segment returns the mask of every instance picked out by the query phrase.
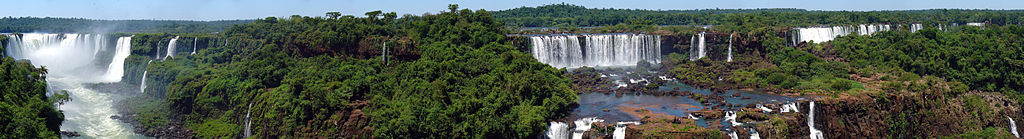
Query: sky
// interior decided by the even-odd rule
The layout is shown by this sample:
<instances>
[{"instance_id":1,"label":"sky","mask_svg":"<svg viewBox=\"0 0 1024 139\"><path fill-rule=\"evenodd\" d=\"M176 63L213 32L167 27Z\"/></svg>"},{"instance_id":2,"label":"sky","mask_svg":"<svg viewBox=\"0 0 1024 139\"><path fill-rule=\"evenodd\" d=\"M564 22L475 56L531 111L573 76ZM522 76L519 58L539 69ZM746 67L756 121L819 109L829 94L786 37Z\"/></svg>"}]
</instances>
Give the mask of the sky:
<instances>
[{"instance_id":1,"label":"sky","mask_svg":"<svg viewBox=\"0 0 1024 139\"><path fill-rule=\"evenodd\" d=\"M825 10L836 11L840 10L859 11L951 8L962 9L1024 9L1024 0L542 0L411 0L0 0L5 5L0 17L68 17L94 19L111 19L115 20L128 19L185 20L214 20L259 19L267 17L286 17L291 15L320 16L327 12L335 11L347 15L363 16L365 12L379 10L386 12L396 12L400 15L409 14L418 15L446 10L448 4L458 4L460 8L481 9L492 11L516 8L525 6L530 7L561 3L580 5L591 8L643 9L660 10L720 9L783 8L796 8L812 10Z\"/></svg>"}]
</instances>

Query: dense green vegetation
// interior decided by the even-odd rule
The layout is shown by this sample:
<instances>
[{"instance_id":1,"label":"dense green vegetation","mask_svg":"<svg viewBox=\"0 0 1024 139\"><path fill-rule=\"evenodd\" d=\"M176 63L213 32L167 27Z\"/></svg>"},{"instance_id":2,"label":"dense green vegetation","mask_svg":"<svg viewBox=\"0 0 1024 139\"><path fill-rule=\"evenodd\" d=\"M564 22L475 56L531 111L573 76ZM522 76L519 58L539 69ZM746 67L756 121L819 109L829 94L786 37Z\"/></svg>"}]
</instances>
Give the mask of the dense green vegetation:
<instances>
[{"instance_id":1,"label":"dense green vegetation","mask_svg":"<svg viewBox=\"0 0 1024 139\"><path fill-rule=\"evenodd\" d=\"M1024 13L1019 10L969 10L947 9L921 10L856 12L852 11L811 11L800 9L710 9L700 10L655 10L633 9L590 9L580 6L565 4L554 4L536 7L524 7L513 9L496 11L493 15L508 25L526 27L553 27L561 25L580 26L607 26L638 21L649 21L653 24L662 25L710 25L747 24L747 22L730 22L732 17L743 16L759 16L771 21L762 23L774 26L803 26L825 24L893 23L925 22L940 23L955 23L964 24L968 22L988 22L992 24L1019 24L1024 22Z\"/></svg>"},{"instance_id":2,"label":"dense green vegetation","mask_svg":"<svg viewBox=\"0 0 1024 139\"><path fill-rule=\"evenodd\" d=\"M0 115L0 138L59 138L58 134L59 128L64 119L63 113L55 107L58 103L62 104L70 100L66 92L59 93L55 93L53 97L48 97L45 79L46 69L34 67L31 63L24 61L16 61L12 58L0 54L0 87Z\"/></svg>"},{"instance_id":3,"label":"dense green vegetation","mask_svg":"<svg viewBox=\"0 0 1024 139\"><path fill-rule=\"evenodd\" d=\"M245 24L253 20L234 20L212 21L185 21L163 20L98 20L75 18L54 18L48 17L44 18L34 17L5 17L0 19L0 32L8 33L19 32L39 32L62 33L76 33L99 32L151 32L187 33L202 32L208 33L221 31L230 26L236 24Z\"/></svg>"},{"instance_id":4,"label":"dense green vegetation","mask_svg":"<svg viewBox=\"0 0 1024 139\"><path fill-rule=\"evenodd\" d=\"M257 137L347 137L372 136L388 138L508 137L523 138L534 136L544 129L548 120L563 116L576 98L562 71L538 62L511 45L504 35L509 32L486 11L459 10L453 5L449 11L433 15L397 18L396 13L368 12L366 19L349 16L268 18L229 28L216 39L225 39L226 45L211 46L192 56L182 55L162 61L155 61L144 68L148 71L146 94L151 98L167 100L153 102L164 104L139 105L138 109L147 109L141 106L167 105L174 112L168 116L161 115L147 116L168 119L177 115L184 115L186 123L200 137L236 137L243 131L244 117L251 103L253 130ZM136 37L133 45L159 46L161 40ZM145 46L133 48L133 54L150 55L154 51ZM381 57L382 45L387 42L388 57ZM134 56L136 64L143 64L149 58ZM152 37L163 38L170 35L158 35Z\"/></svg>"}]
</instances>

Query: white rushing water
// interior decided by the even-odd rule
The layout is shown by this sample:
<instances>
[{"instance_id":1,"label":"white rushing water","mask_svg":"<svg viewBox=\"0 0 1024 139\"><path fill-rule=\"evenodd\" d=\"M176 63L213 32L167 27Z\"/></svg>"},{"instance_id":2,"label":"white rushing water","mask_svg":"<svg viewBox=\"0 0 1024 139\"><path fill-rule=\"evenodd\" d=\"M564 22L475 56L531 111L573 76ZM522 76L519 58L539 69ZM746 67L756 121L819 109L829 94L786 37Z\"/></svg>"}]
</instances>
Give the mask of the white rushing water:
<instances>
[{"instance_id":1,"label":"white rushing water","mask_svg":"<svg viewBox=\"0 0 1024 139\"><path fill-rule=\"evenodd\" d=\"M754 128L750 128L750 135L751 135L750 139L760 139L760 135L759 134Z\"/></svg>"},{"instance_id":2,"label":"white rushing water","mask_svg":"<svg viewBox=\"0 0 1024 139\"><path fill-rule=\"evenodd\" d=\"M549 128L546 134L548 138L553 139L564 139L568 138L568 125L564 123L560 122L550 122Z\"/></svg>"},{"instance_id":3,"label":"white rushing water","mask_svg":"<svg viewBox=\"0 0 1024 139\"><path fill-rule=\"evenodd\" d=\"M10 35L5 53L16 59L27 59L37 66L45 67L49 70L47 80L49 91L67 90L73 100L60 107L66 119L60 128L63 131L73 131L78 132L85 138L142 138L142 136L133 133L131 126L109 117L118 114L112 106L114 102L120 99L124 99L124 96L89 88L88 84L108 82L118 82L123 73L123 67L124 59L130 51L130 37L121 37L116 40L116 46L110 46L110 39L101 34L60 34L29 33L18 35Z\"/></svg>"},{"instance_id":4,"label":"white rushing water","mask_svg":"<svg viewBox=\"0 0 1024 139\"><path fill-rule=\"evenodd\" d=\"M176 43L180 36L177 36L173 38L169 41L167 48L167 52L165 57L163 58L166 59L168 57L174 58L173 57L176 50Z\"/></svg>"},{"instance_id":5,"label":"white rushing water","mask_svg":"<svg viewBox=\"0 0 1024 139\"><path fill-rule=\"evenodd\" d=\"M198 39L198 37L195 37L193 42L194 44L193 43L193 47L192 51L193 50L191 54L192 55L196 54L197 45Z\"/></svg>"},{"instance_id":6,"label":"white rushing water","mask_svg":"<svg viewBox=\"0 0 1024 139\"><path fill-rule=\"evenodd\" d=\"M693 37L691 37L690 54L690 59L691 61L706 57L706 47L705 36L705 32L702 32Z\"/></svg>"},{"instance_id":7,"label":"white rushing water","mask_svg":"<svg viewBox=\"0 0 1024 139\"><path fill-rule=\"evenodd\" d=\"M617 122L617 123L613 132L613 139L625 139L625 128L630 124L639 125L642 123L635 121L631 121L633 122Z\"/></svg>"},{"instance_id":8,"label":"white rushing water","mask_svg":"<svg viewBox=\"0 0 1024 139\"><path fill-rule=\"evenodd\" d=\"M119 82L124 74L124 62L126 58L130 55L131 47L131 37L121 37L117 40L115 53L113 56L112 61L109 65L107 72L104 76L104 82Z\"/></svg>"},{"instance_id":9,"label":"white rushing water","mask_svg":"<svg viewBox=\"0 0 1024 139\"><path fill-rule=\"evenodd\" d=\"M246 115L245 120L246 118L245 129L244 138L247 138L252 136L251 127L251 119L250 115L252 103L251 102L248 106Z\"/></svg>"},{"instance_id":10,"label":"white rushing water","mask_svg":"<svg viewBox=\"0 0 1024 139\"><path fill-rule=\"evenodd\" d=\"M723 122L727 122L731 123L731 126L740 126L744 124L742 123L741 123L736 120L737 118L737 116L736 111L726 111L726 112L723 118Z\"/></svg>"},{"instance_id":11,"label":"white rushing water","mask_svg":"<svg viewBox=\"0 0 1024 139\"><path fill-rule=\"evenodd\" d=\"M727 62L732 62L732 46L733 38L733 34L730 34L729 38L728 53L727 58Z\"/></svg>"},{"instance_id":12,"label":"white rushing water","mask_svg":"<svg viewBox=\"0 0 1024 139\"><path fill-rule=\"evenodd\" d=\"M762 105L764 104L758 104L757 103L756 108L758 108L765 112L772 112L773 110L764 106Z\"/></svg>"},{"instance_id":13,"label":"white rushing water","mask_svg":"<svg viewBox=\"0 0 1024 139\"><path fill-rule=\"evenodd\" d=\"M808 112L808 126L810 131L810 135L809 135L811 139L823 139L823 132L819 130L814 127L814 112L815 102L811 100Z\"/></svg>"},{"instance_id":14,"label":"white rushing water","mask_svg":"<svg viewBox=\"0 0 1024 139\"><path fill-rule=\"evenodd\" d=\"M1010 127L1011 133L1015 135L1015 137L1021 138L1020 137L1020 136L1017 130L1017 128L1013 119L1008 116L1007 117L1010 123Z\"/></svg>"},{"instance_id":15,"label":"white rushing water","mask_svg":"<svg viewBox=\"0 0 1024 139\"><path fill-rule=\"evenodd\" d=\"M592 123L598 122L602 122L605 121L601 119L597 119L596 117L591 117L587 118L584 118L574 121L575 126L577 126L573 129L572 138L573 139L581 139L583 138L583 134L587 131L592 127Z\"/></svg>"},{"instance_id":16,"label":"white rushing water","mask_svg":"<svg viewBox=\"0 0 1024 139\"><path fill-rule=\"evenodd\" d=\"M924 28L922 24L911 24L910 26L910 30L912 33L915 32Z\"/></svg>"},{"instance_id":17,"label":"white rushing water","mask_svg":"<svg viewBox=\"0 0 1024 139\"><path fill-rule=\"evenodd\" d=\"M799 109L798 111L797 106L795 102L794 103L784 104L781 109L781 112L799 112Z\"/></svg>"},{"instance_id":18,"label":"white rushing water","mask_svg":"<svg viewBox=\"0 0 1024 139\"><path fill-rule=\"evenodd\" d=\"M144 68L144 73L141 80L140 87L140 92L143 93L145 92L146 86L146 80L148 72L147 68ZM152 61L153 60L149 60L146 65L148 68L148 66Z\"/></svg>"},{"instance_id":19,"label":"white rushing water","mask_svg":"<svg viewBox=\"0 0 1024 139\"><path fill-rule=\"evenodd\" d=\"M811 42L818 43L830 41L834 39L838 36L844 36L856 32L860 35L870 35L878 32L885 31L889 31L892 27L889 25L861 24L857 26L843 26L821 27L794 28L794 42Z\"/></svg>"},{"instance_id":20,"label":"white rushing water","mask_svg":"<svg viewBox=\"0 0 1024 139\"><path fill-rule=\"evenodd\" d=\"M592 35L570 35L548 36L534 36L530 37L532 45L532 52L534 57L539 61L557 68L576 68L586 66L592 67L603 66L634 66L640 61L645 61L658 64L661 60L660 53L660 36L655 35L633 34L594 34Z\"/></svg>"}]
</instances>

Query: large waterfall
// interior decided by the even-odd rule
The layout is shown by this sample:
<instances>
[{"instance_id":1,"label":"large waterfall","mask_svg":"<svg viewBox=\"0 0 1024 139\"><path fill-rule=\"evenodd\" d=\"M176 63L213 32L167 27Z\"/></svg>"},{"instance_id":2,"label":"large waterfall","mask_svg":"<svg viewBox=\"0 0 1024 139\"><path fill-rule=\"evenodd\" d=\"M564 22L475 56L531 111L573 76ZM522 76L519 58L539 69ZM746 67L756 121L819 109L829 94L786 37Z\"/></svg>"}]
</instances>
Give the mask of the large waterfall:
<instances>
[{"instance_id":1,"label":"large waterfall","mask_svg":"<svg viewBox=\"0 0 1024 139\"><path fill-rule=\"evenodd\" d=\"M921 24L911 24L910 26L910 30L912 33L917 31L923 29L923 25Z\"/></svg>"},{"instance_id":2,"label":"large waterfall","mask_svg":"<svg viewBox=\"0 0 1024 139\"><path fill-rule=\"evenodd\" d=\"M587 131L592 127L592 123L598 122L602 122L605 121L601 119L597 119L596 117L592 117L588 118L584 118L574 121L575 127L572 134L572 139L581 139L583 138L583 134Z\"/></svg>"},{"instance_id":3,"label":"large waterfall","mask_svg":"<svg viewBox=\"0 0 1024 139\"><path fill-rule=\"evenodd\" d=\"M594 67L599 66L635 66L636 62L644 61L655 63L659 63L661 59L660 54L660 36L655 35L633 34L595 34L591 35L537 36L531 36L533 56L539 61L558 68L574 68L586 66Z\"/></svg>"},{"instance_id":4,"label":"large waterfall","mask_svg":"<svg viewBox=\"0 0 1024 139\"><path fill-rule=\"evenodd\" d=\"M44 67L49 70L47 76L47 82L51 91L62 90L67 90L73 100L58 108L64 113L65 119L59 130L78 132L87 138L141 138L142 136L133 133L131 126L108 117L118 114L112 106L116 100L124 99L124 95L111 94L110 90L90 88L90 84L113 82L119 82L124 72L124 61L131 51L130 37L119 37L115 39L103 34L65 34L27 33L25 34L10 34L5 50L6 54L16 59L30 60L34 65Z\"/></svg>"},{"instance_id":5,"label":"large waterfall","mask_svg":"<svg viewBox=\"0 0 1024 139\"><path fill-rule=\"evenodd\" d=\"M794 42L810 42L819 43L833 40L835 38L838 36L843 36L848 35L854 32L858 32L859 35L871 35L871 34L883 31L887 31L891 29L890 25L862 24L858 26L843 26L821 27L795 28L794 35L793 33Z\"/></svg>"},{"instance_id":6,"label":"large waterfall","mask_svg":"<svg viewBox=\"0 0 1024 139\"><path fill-rule=\"evenodd\" d=\"M698 60L698 59L706 57L706 48L705 33L703 32L691 37L690 52L690 60Z\"/></svg>"},{"instance_id":7,"label":"large waterfall","mask_svg":"<svg viewBox=\"0 0 1024 139\"><path fill-rule=\"evenodd\" d=\"M130 55L131 48L131 37L120 37L117 41L116 46L115 53L107 71L106 75L104 77L106 82L116 82L120 81L123 75L124 71L124 62L126 58Z\"/></svg>"},{"instance_id":8,"label":"large waterfall","mask_svg":"<svg viewBox=\"0 0 1024 139\"><path fill-rule=\"evenodd\" d=\"M173 38L169 41L167 48L167 52L165 57L163 58L171 57L172 59L176 50L176 43L180 36L177 36Z\"/></svg>"},{"instance_id":9,"label":"large waterfall","mask_svg":"<svg viewBox=\"0 0 1024 139\"><path fill-rule=\"evenodd\" d=\"M814 109L815 105L814 101L811 101L810 104L808 112L808 125L810 132L810 138L813 139L823 139L823 132L819 130L814 127Z\"/></svg>"}]
</instances>

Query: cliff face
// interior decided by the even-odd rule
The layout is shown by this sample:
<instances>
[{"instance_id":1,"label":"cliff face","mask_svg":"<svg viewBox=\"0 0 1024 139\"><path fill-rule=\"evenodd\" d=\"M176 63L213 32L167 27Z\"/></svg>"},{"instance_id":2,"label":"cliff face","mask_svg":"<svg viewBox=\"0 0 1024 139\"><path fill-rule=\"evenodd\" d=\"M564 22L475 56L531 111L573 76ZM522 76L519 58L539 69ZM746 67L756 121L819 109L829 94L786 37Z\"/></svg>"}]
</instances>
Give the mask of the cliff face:
<instances>
[{"instance_id":1,"label":"cliff face","mask_svg":"<svg viewBox=\"0 0 1024 139\"><path fill-rule=\"evenodd\" d=\"M967 132L980 130L991 127L1000 128L1009 128L1009 121L1005 118L1022 119L1020 105L1002 95L993 93L971 92L955 96L950 96L938 94L921 93L911 94L894 94L866 97L855 97L831 99L820 99L817 106L816 126L825 133L825 138L862 137L882 137L911 138L922 137L929 138L958 135Z\"/></svg>"}]
</instances>

